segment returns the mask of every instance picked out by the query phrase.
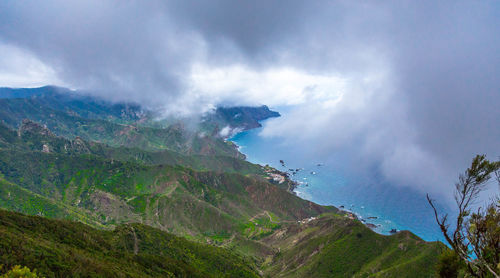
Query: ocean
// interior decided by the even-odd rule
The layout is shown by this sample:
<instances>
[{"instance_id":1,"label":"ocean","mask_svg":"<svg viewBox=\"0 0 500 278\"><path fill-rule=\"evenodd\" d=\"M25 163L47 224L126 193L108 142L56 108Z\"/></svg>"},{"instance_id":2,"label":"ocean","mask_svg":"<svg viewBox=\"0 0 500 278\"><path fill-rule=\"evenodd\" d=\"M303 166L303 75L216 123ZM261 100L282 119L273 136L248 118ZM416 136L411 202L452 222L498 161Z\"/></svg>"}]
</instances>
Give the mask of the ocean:
<instances>
[{"instance_id":1,"label":"ocean","mask_svg":"<svg viewBox=\"0 0 500 278\"><path fill-rule=\"evenodd\" d=\"M367 178L356 176L345 170L348 160L337 154L333 154L327 161L320 161L310 157L305 158L301 151L301 145L290 147L290 143L284 144L283 139L264 137L260 135L262 127L238 133L229 139L239 146L241 152L245 154L250 162L264 165L268 164L282 171L299 170L295 175L291 175L292 179L300 183L295 192L298 196L322 205L331 205L343 208L356 214L363 222L372 224L376 226L373 230L381 234L389 235L392 229L403 230L409 230L427 241L445 241L435 221L433 212L426 200L425 194L406 186L396 186L383 181L374 174ZM280 159L284 161L284 166L280 163ZM267 122L263 121L264 128Z\"/></svg>"}]
</instances>

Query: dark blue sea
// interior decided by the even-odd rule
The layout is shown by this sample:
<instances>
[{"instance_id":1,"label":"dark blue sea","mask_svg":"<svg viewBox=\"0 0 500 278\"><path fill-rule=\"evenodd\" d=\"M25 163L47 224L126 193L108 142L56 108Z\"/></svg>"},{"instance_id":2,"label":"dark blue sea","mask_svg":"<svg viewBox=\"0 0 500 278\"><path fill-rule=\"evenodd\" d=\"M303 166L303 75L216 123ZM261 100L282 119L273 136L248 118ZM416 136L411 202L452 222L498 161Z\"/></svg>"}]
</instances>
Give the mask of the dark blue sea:
<instances>
[{"instance_id":1,"label":"dark blue sea","mask_svg":"<svg viewBox=\"0 0 500 278\"><path fill-rule=\"evenodd\" d=\"M355 167L356 165L349 166L349 160L340 154L333 154L323 162L312 157L302 154L300 145L291 144L289 139L285 145L283 139L266 137L259 135L263 128L258 128L238 133L230 139L240 147L240 151L246 155L248 161L264 165L268 164L282 171L291 171L288 169L300 169L297 174L290 176L300 184L294 192L300 197L324 205L344 206L345 210L353 211L360 219L377 226L374 230L381 234L389 234L391 229L404 230L409 230L425 240L429 241L444 240L435 222L433 213L426 200L425 194L406 186L393 185L383 181L374 173L366 175L353 175L348 167ZM281 165L280 160L284 160L285 166ZM267 122L263 122L264 128Z\"/></svg>"}]
</instances>

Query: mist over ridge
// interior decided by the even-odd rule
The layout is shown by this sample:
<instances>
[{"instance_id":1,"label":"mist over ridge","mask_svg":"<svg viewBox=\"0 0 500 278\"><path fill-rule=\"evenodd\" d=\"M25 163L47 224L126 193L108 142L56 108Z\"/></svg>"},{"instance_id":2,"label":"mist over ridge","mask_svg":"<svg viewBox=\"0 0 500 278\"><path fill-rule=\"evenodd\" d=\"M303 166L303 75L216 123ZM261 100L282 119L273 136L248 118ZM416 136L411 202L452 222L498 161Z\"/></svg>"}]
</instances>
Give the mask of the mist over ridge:
<instances>
[{"instance_id":1,"label":"mist over ridge","mask_svg":"<svg viewBox=\"0 0 500 278\"><path fill-rule=\"evenodd\" d=\"M289 109L285 116L268 121L261 136L277 137L317 159L328 159L329 154L343 152L358 169L360 174L370 177L373 168L394 185L410 186L424 192L448 194L459 172L465 169L474 155L483 153L493 160L500 155L500 131L498 127L500 96L499 3L491 1L462 3L422 1L417 3L408 1L350 3L342 1L318 1L312 4L304 1L238 3L231 1L214 1L201 3L194 1L113 2L109 1L51 1L32 3L5 1L0 4L0 86L27 87L52 84L78 89L114 101L136 102L169 116L195 116L221 105L266 105Z\"/></svg>"}]
</instances>

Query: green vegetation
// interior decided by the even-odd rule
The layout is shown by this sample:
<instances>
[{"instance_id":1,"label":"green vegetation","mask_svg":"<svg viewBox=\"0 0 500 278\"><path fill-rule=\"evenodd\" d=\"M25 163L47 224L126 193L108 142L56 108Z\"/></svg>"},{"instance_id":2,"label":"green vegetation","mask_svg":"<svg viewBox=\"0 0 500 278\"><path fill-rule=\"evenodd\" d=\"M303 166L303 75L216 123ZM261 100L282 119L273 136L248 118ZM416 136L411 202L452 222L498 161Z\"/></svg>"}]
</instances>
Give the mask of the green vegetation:
<instances>
[{"instance_id":1,"label":"green vegetation","mask_svg":"<svg viewBox=\"0 0 500 278\"><path fill-rule=\"evenodd\" d=\"M437 242L429 243L425 242L409 232L405 231L391 236L379 235L357 221L353 221L344 216L336 214L327 214L303 224L296 223L287 225L266 238L265 243L276 245L281 251L269 261L266 271L270 276L297 277L434 277L435 271L436 258L446 247L442 244Z\"/></svg>"},{"instance_id":2,"label":"green vegetation","mask_svg":"<svg viewBox=\"0 0 500 278\"><path fill-rule=\"evenodd\" d=\"M0 124L0 148L13 150L32 151L43 151L45 145L48 152L60 154L75 155L91 154L97 156L114 160L126 161L152 165L180 165L201 171L236 172L243 174L257 174L262 175L263 171L260 166L248 162L234 157L215 155L208 156L204 155L185 155L172 151L167 150L155 151L148 151L137 148L117 147L112 147L105 144L86 141L78 137L72 140L56 136L47 129L34 122L28 120L24 120L18 131L13 130L4 125Z\"/></svg>"},{"instance_id":3,"label":"green vegetation","mask_svg":"<svg viewBox=\"0 0 500 278\"><path fill-rule=\"evenodd\" d=\"M2 236L0 243L0 262L7 269L14 267L13 272L27 271L14 266L22 265L34 270L41 276L48 277L94 277L98 276L115 277L258 277L254 265L240 256L225 249L193 242L147 226L138 224L122 225L111 231L97 230L79 223L28 216L0 210L0 232Z\"/></svg>"},{"instance_id":4,"label":"green vegetation","mask_svg":"<svg viewBox=\"0 0 500 278\"><path fill-rule=\"evenodd\" d=\"M284 174L270 167L263 167L247 162L231 143L224 141L218 132L225 127L244 129L259 126L259 120L279 115L266 108L220 108L205 117L201 126L188 129L182 121L166 120L154 123L154 113L129 104L112 104L86 97L75 96L61 88L46 87L40 90L8 91L9 99L0 99L0 146L0 208L40 217L33 217L0 210L0 265L4 265L0 272L27 273L31 270L41 276L52 277L82 276L141 277L154 276L175 277L276 277L371 277L432 276L440 255L446 248L443 244L425 242L408 232L387 236L378 235L357 221L348 218L334 207L321 206L302 199L290 192L293 182L274 184L267 179L270 173ZM439 263L450 261L443 255ZM21 94L27 98L13 98Z\"/></svg>"},{"instance_id":5,"label":"green vegetation","mask_svg":"<svg viewBox=\"0 0 500 278\"><path fill-rule=\"evenodd\" d=\"M210 136L202 136L185 128L182 122L173 124L163 128L157 128L141 125L137 122L119 123L102 119L83 118L71 111L64 111L54 110L40 102L40 97L27 99L0 99L0 121L12 128L16 129L24 119L28 119L48 127L54 134L71 139L79 137L85 140L101 142L116 147L123 146L151 151L164 150L170 150L184 154L223 155L234 157L243 157L237 151L233 144Z\"/></svg>"},{"instance_id":6,"label":"green vegetation","mask_svg":"<svg viewBox=\"0 0 500 278\"><path fill-rule=\"evenodd\" d=\"M0 278L35 278L40 277L35 273L37 272L32 272L29 268L25 267L22 267L18 265L16 265L10 270L4 274L2 275L0 275ZM1 267L0 270L1 272Z\"/></svg>"},{"instance_id":7,"label":"green vegetation","mask_svg":"<svg viewBox=\"0 0 500 278\"><path fill-rule=\"evenodd\" d=\"M495 196L493 200L486 208L473 209L473 205L479 194L484 189L494 172L500 189L500 161L494 162L487 161L485 155L477 155L473 160L470 167L464 173L459 176L459 180L455 185L455 198L458 211L456 221L452 221L455 225L450 227L447 214L439 218L438 213L433 201L427 196L428 201L434 211L436 220L446 240L453 249L454 254L442 258L439 271L443 278L448 274L465 272L474 277L500 277L500 196Z\"/></svg>"}]
</instances>

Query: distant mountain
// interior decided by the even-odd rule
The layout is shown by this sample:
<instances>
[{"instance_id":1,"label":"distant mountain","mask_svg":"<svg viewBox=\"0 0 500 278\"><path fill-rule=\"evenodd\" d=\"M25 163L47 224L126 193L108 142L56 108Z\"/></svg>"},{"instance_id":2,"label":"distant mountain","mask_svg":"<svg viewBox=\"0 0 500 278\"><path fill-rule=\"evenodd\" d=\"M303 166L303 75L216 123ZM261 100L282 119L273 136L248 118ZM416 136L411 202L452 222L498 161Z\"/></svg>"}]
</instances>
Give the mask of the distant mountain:
<instances>
[{"instance_id":1,"label":"distant mountain","mask_svg":"<svg viewBox=\"0 0 500 278\"><path fill-rule=\"evenodd\" d=\"M39 95L50 94L60 91L65 92L69 91L69 90L61 87L53 86L43 86L45 87L31 88L16 88L0 87L0 98L26 98Z\"/></svg>"},{"instance_id":2,"label":"distant mountain","mask_svg":"<svg viewBox=\"0 0 500 278\"><path fill-rule=\"evenodd\" d=\"M232 128L239 128L245 130L261 127L260 121L270 118L275 117L280 117L279 112L271 111L266 105L258 107L218 107L215 112L206 116L205 119L209 122L215 123L219 124L219 127L229 126Z\"/></svg>"},{"instance_id":3,"label":"distant mountain","mask_svg":"<svg viewBox=\"0 0 500 278\"><path fill-rule=\"evenodd\" d=\"M87 95L83 92L72 91L65 88L53 86L46 86L38 88L0 88L0 99L12 99L16 98L23 99L33 105L50 110L66 112L69 115L87 119L98 119L112 121L119 123L139 123L146 126L161 127L153 118L158 118L154 111L150 111L141 107L140 105L132 103L114 103L98 98ZM260 126L259 122L268 118L281 116L278 112L271 111L266 105L258 107L219 107L204 117L205 121L223 126L228 125L234 128L250 129ZM22 108L21 103L11 103L18 106L14 108ZM3 103L10 103L15 101L3 101Z\"/></svg>"},{"instance_id":4,"label":"distant mountain","mask_svg":"<svg viewBox=\"0 0 500 278\"><path fill-rule=\"evenodd\" d=\"M45 86L37 88L0 88L0 99L20 99L31 100L32 104L46 109L65 112L73 116L90 119L95 119L114 120L118 122L129 122L138 121L147 115L138 104L128 103L114 103L98 98L87 95L83 92L73 91L69 89L55 86ZM3 103L8 103L11 101L7 101Z\"/></svg>"},{"instance_id":5,"label":"distant mountain","mask_svg":"<svg viewBox=\"0 0 500 278\"><path fill-rule=\"evenodd\" d=\"M159 125L153 124L154 112L148 111L135 104L116 104L86 96L82 96L68 90L57 87L43 87L36 89L27 89L32 93L23 98L8 98L0 99L0 121L11 128L17 128L25 118L47 127L57 135L72 139L78 137L88 141L95 141L105 143L112 146L136 147L147 150L171 150L184 154L221 155L235 157L243 157L231 142L225 142L215 138L223 127L230 125L234 128L246 129L258 126L258 121L280 114L270 111L267 107L249 108L245 107L231 108L218 108L214 114L209 114L197 130L188 129L182 121ZM24 89L2 89L12 91L20 96ZM234 118L233 114L243 116Z\"/></svg>"}]
</instances>

